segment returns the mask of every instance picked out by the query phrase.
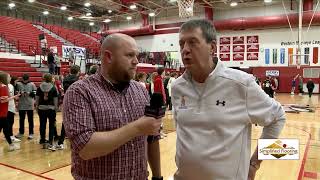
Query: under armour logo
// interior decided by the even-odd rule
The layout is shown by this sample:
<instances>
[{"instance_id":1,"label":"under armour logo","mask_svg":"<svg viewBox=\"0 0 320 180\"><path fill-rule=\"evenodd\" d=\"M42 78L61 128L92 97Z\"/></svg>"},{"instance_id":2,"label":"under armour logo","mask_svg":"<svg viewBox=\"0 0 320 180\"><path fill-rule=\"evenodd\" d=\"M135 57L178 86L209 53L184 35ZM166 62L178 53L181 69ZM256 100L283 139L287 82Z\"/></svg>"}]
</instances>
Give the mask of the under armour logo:
<instances>
[{"instance_id":1,"label":"under armour logo","mask_svg":"<svg viewBox=\"0 0 320 180\"><path fill-rule=\"evenodd\" d=\"M221 101L217 100L216 103L217 106L221 104L223 105L221 106L225 106L226 101L225 103L225 101L219 102Z\"/></svg>"}]
</instances>

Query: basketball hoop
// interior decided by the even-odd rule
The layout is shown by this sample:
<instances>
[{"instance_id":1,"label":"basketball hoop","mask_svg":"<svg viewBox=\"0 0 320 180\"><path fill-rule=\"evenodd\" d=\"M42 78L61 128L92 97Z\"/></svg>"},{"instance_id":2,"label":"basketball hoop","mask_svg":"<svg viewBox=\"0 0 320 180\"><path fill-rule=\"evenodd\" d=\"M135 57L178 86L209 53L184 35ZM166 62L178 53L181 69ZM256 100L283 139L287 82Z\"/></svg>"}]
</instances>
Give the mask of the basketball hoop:
<instances>
[{"instance_id":1,"label":"basketball hoop","mask_svg":"<svg viewBox=\"0 0 320 180\"><path fill-rule=\"evenodd\" d=\"M193 10L194 0L177 0L178 5L179 9L179 17L186 18L193 16Z\"/></svg>"}]
</instances>

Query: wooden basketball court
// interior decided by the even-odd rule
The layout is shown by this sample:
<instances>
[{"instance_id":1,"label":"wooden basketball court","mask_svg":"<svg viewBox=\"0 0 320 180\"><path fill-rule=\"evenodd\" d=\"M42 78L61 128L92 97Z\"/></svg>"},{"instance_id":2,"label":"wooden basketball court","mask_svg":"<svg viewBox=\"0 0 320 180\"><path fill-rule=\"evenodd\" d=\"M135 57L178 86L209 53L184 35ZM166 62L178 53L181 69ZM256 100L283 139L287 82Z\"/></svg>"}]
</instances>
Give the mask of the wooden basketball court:
<instances>
[{"instance_id":1,"label":"wooden basketball court","mask_svg":"<svg viewBox=\"0 0 320 180\"><path fill-rule=\"evenodd\" d=\"M300 160L274 160L264 161L256 177L257 180L291 180L302 179L306 180L315 179L320 179L320 113L320 95L314 95L310 100L307 95L301 96L296 95L291 97L289 94L277 94L275 98L283 104L289 103L308 104L316 107L315 113L306 112L297 114L287 113L287 122L284 129L281 134L281 138L295 138L300 140ZM70 145L67 139L65 143L66 150L58 150L54 152L44 149L38 144L39 140L39 123L38 116L35 112L35 139L28 141L26 135L22 140L21 145L21 149L13 152L8 152L8 146L4 138L0 138L0 179L6 180L24 179L22 180L33 179L50 179L65 180L72 179L70 171L70 164L71 160L70 155ZM161 145L161 150L162 172L164 179L171 179L176 169L174 160L176 135L171 113L169 111L164 119L165 125L165 131L168 132L168 136L160 141ZM254 126L253 125L252 152L256 146L257 142L263 128ZM60 131L62 118L60 112L57 117L57 126ZM18 115L16 115L16 120L14 126L14 132L18 133Z\"/></svg>"}]
</instances>

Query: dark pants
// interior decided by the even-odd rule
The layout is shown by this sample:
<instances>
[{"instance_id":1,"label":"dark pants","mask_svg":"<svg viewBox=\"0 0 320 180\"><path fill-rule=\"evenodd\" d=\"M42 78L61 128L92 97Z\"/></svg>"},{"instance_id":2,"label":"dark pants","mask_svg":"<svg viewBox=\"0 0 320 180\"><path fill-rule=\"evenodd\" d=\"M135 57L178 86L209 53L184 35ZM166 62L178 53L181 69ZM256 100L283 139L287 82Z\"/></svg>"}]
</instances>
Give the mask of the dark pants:
<instances>
[{"instance_id":1,"label":"dark pants","mask_svg":"<svg viewBox=\"0 0 320 180\"><path fill-rule=\"evenodd\" d=\"M15 114L12 112L8 111L7 118L8 123L8 127L9 135L12 136L13 136L13 131L14 117Z\"/></svg>"},{"instance_id":2,"label":"dark pants","mask_svg":"<svg viewBox=\"0 0 320 180\"><path fill-rule=\"evenodd\" d=\"M310 96L311 98L313 91L313 89L308 89L309 98Z\"/></svg>"},{"instance_id":3,"label":"dark pants","mask_svg":"<svg viewBox=\"0 0 320 180\"><path fill-rule=\"evenodd\" d=\"M0 131L1 133L2 128L6 139L9 144L13 144L12 143L9 133L8 122L6 117L0 117Z\"/></svg>"},{"instance_id":4,"label":"dark pants","mask_svg":"<svg viewBox=\"0 0 320 180\"><path fill-rule=\"evenodd\" d=\"M60 75L60 67L55 67L55 71L56 75Z\"/></svg>"},{"instance_id":5,"label":"dark pants","mask_svg":"<svg viewBox=\"0 0 320 180\"><path fill-rule=\"evenodd\" d=\"M40 121L40 141L45 141L46 131L46 130L47 119L49 119L49 144L52 144L53 140L55 124L55 118L56 114L55 110L38 110L38 113Z\"/></svg>"},{"instance_id":6,"label":"dark pants","mask_svg":"<svg viewBox=\"0 0 320 180\"><path fill-rule=\"evenodd\" d=\"M167 98L167 105L169 108L169 110L172 110L172 106L171 97L169 95Z\"/></svg>"},{"instance_id":7,"label":"dark pants","mask_svg":"<svg viewBox=\"0 0 320 180\"><path fill-rule=\"evenodd\" d=\"M24 126L25 128L24 124L25 118L26 113L27 113L29 126L29 135L32 134L34 134L34 130L33 132L34 127L33 114L33 110L19 110L19 132L20 134L24 134Z\"/></svg>"},{"instance_id":8,"label":"dark pants","mask_svg":"<svg viewBox=\"0 0 320 180\"><path fill-rule=\"evenodd\" d=\"M65 132L64 125L62 124L60 138L59 137L58 145L64 144L63 143L65 139Z\"/></svg>"},{"instance_id":9,"label":"dark pants","mask_svg":"<svg viewBox=\"0 0 320 180\"><path fill-rule=\"evenodd\" d=\"M273 98L274 96L274 90L270 87L266 87L268 88L264 88L265 93L269 95L269 97Z\"/></svg>"},{"instance_id":10,"label":"dark pants","mask_svg":"<svg viewBox=\"0 0 320 180\"><path fill-rule=\"evenodd\" d=\"M49 64L48 65L50 75L51 74L55 74L55 64L51 63Z\"/></svg>"}]
</instances>

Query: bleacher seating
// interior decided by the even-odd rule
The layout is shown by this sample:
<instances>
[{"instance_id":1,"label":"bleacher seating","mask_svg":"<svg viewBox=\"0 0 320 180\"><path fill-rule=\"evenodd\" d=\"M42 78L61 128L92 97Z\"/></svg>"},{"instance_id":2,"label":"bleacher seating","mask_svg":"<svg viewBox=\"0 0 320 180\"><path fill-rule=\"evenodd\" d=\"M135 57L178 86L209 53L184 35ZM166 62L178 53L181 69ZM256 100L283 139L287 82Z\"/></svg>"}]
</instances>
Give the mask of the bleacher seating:
<instances>
[{"instance_id":1,"label":"bleacher seating","mask_svg":"<svg viewBox=\"0 0 320 180\"><path fill-rule=\"evenodd\" d=\"M51 31L61 37L69 41L75 45L77 46L86 48L90 53L94 53L94 54L99 52L100 44L100 43L95 41L89 37L86 36L79 31L70 29L67 29L59 26L51 25L43 25L45 28Z\"/></svg>"},{"instance_id":2,"label":"bleacher seating","mask_svg":"<svg viewBox=\"0 0 320 180\"><path fill-rule=\"evenodd\" d=\"M39 38L38 40L39 34L43 34L43 32L38 29L31 24L30 22L19 19L11 18L13 17L8 17L0 16L0 34L4 35L5 39L10 42L16 42L17 49L19 48L20 51L28 55L35 55L34 50L37 49L36 54L41 54L40 45ZM58 50L58 54L61 55L62 53L62 42L56 39L45 33L45 34L47 41L49 47L53 46L57 46Z\"/></svg>"},{"instance_id":3,"label":"bleacher seating","mask_svg":"<svg viewBox=\"0 0 320 180\"><path fill-rule=\"evenodd\" d=\"M95 32L90 32L92 33L87 32L86 34L87 34L93 37L99 41L101 40L102 36L99 34Z\"/></svg>"},{"instance_id":4,"label":"bleacher seating","mask_svg":"<svg viewBox=\"0 0 320 180\"><path fill-rule=\"evenodd\" d=\"M22 77L23 74L29 74L30 78L30 81L34 82L37 86L41 83L42 79L42 73L37 71L37 69L30 66L30 64L25 61L26 60L16 59L0 58L0 70L8 73L12 76Z\"/></svg>"}]
</instances>

